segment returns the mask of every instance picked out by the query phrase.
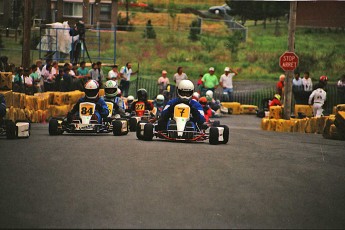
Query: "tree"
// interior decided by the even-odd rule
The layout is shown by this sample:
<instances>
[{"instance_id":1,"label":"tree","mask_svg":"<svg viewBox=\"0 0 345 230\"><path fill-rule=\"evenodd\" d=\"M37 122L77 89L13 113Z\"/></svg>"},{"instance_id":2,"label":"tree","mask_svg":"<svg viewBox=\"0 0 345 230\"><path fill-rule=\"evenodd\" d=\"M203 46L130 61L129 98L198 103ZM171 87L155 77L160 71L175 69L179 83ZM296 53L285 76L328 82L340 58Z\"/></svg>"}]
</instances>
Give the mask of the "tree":
<instances>
[{"instance_id":1,"label":"tree","mask_svg":"<svg viewBox=\"0 0 345 230\"><path fill-rule=\"evenodd\" d=\"M143 37L146 38L150 39L154 39L156 38L156 34L154 29L151 23L151 19L150 21L149 19L146 25L146 29L144 31Z\"/></svg>"}]
</instances>

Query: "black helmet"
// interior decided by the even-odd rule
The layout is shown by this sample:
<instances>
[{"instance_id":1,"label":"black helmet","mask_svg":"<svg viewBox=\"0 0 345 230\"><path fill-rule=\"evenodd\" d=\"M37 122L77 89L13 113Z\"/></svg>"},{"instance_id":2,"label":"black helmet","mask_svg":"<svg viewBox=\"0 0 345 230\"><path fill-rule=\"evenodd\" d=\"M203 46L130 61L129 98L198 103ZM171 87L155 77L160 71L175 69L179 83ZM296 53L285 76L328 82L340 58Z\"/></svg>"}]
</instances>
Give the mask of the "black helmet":
<instances>
[{"instance_id":1,"label":"black helmet","mask_svg":"<svg viewBox=\"0 0 345 230\"><path fill-rule=\"evenodd\" d=\"M147 99L147 93L146 89L139 89L137 92L137 97L139 101L146 101Z\"/></svg>"}]
</instances>

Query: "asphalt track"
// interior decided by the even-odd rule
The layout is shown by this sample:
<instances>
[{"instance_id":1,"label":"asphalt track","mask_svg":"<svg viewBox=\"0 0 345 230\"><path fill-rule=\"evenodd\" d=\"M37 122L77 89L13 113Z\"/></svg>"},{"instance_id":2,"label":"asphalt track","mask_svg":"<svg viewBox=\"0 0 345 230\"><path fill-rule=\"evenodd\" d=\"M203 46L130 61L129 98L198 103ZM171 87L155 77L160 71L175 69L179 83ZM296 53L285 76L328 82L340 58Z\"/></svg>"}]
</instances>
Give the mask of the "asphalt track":
<instances>
[{"instance_id":1,"label":"asphalt track","mask_svg":"<svg viewBox=\"0 0 345 230\"><path fill-rule=\"evenodd\" d=\"M137 140L134 133L121 137L115 137L111 135L74 135L48 136L48 125L36 124L32 125L32 136L28 139L14 140L0 139L0 228L324 228L345 228L345 142L324 139L318 134L283 133L260 131L260 120L254 116L246 115L222 118L221 123L230 125L230 142L226 145L212 146L207 143L173 143L157 140L146 142Z\"/></svg>"}]
</instances>

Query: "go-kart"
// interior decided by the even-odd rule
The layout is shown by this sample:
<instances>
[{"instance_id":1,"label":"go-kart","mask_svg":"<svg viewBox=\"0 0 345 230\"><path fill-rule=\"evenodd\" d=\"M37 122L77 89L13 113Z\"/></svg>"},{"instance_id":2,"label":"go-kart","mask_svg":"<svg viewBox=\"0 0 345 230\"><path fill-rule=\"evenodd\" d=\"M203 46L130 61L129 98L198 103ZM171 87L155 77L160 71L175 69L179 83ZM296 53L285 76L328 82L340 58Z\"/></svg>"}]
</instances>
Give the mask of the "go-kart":
<instances>
[{"instance_id":1,"label":"go-kart","mask_svg":"<svg viewBox=\"0 0 345 230\"><path fill-rule=\"evenodd\" d=\"M133 111L129 120L129 128L131 132L135 132L137 127L138 122L142 121L153 122L154 116L150 111L145 109L145 103L140 101L141 102L136 102L135 107L135 111Z\"/></svg>"},{"instance_id":2,"label":"go-kart","mask_svg":"<svg viewBox=\"0 0 345 230\"><path fill-rule=\"evenodd\" d=\"M113 135L117 136L124 135L128 134L128 123L127 119L112 119L112 103L108 104L109 114L107 119L103 119L101 124L98 122L95 114L94 113L96 105L90 102L82 102L79 106L79 119L73 119L70 121L66 118L52 118L49 122L49 135L62 135L65 131L68 133L108 133L113 132Z\"/></svg>"},{"instance_id":3,"label":"go-kart","mask_svg":"<svg viewBox=\"0 0 345 230\"><path fill-rule=\"evenodd\" d=\"M0 120L0 134L1 136L5 135L7 138L7 139L26 138L28 138L30 135L30 130L31 126L29 121L19 121L14 122L11 120Z\"/></svg>"},{"instance_id":4,"label":"go-kart","mask_svg":"<svg viewBox=\"0 0 345 230\"><path fill-rule=\"evenodd\" d=\"M190 120L191 111L189 106L185 104L181 103L174 106L174 114L173 119L168 122L166 129L162 130L158 125L158 122L153 123L149 123L145 121L141 121L137 124L137 128L136 135L139 140L152 141L153 137L155 137L171 141L178 141L193 142L204 141L208 139L210 144L214 145L221 144L226 144L229 139L229 130L228 126L224 125L220 125L219 122L214 122L210 123L204 127L200 127L196 124L191 121Z\"/></svg>"}]
</instances>

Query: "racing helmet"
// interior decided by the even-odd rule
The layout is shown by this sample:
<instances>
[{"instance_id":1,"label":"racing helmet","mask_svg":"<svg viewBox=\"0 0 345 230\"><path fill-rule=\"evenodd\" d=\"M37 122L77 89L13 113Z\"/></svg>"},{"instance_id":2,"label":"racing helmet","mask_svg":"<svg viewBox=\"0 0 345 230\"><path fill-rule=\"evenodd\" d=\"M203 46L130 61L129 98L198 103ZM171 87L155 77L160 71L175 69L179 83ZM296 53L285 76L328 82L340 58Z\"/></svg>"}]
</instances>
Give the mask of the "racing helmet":
<instances>
[{"instance_id":1,"label":"racing helmet","mask_svg":"<svg viewBox=\"0 0 345 230\"><path fill-rule=\"evenodd\" d=\"M146 89L141 88L141 90L140 88L137 92L137 95L138 101L146 101L147 99L147 93Z\"/></svg>"},{"instance_id":2,"label":"racing helmet","mask_svg":"<svg viewBox=\"0 0 345 230\"><path fill-rule=\"evenodd\" d=\"M194 100L198 101L200 97L200 94L197 92L194 92L192 96L192 99L196 99Z\"/></svg>"},{"instance_id":3,"label":"racing helmet","mask_svg":"<svg viewBox=\"0 0 345 230\"><path fill-rule=\"evenodd\" d=\"M111 98L116 97L116 96L118 93L118 86L116 82L117 81L109 80L105 83L104 87L105 95L105 96Z\"/></svg>"},{"instance_id":4,"label":"racing helmet","mask_svg":"<svg viewBox=\"0 0 345 230\"><path fill-rule=\"evenodd\" d=\"M163 95L162 94L158 94L156 98L156 102L158 105L162 105L163 104L165 99Z\"/></svg>"},{"instance_id":5,"label":"racing helmet","mask_svg":"<svg viewBox=\"0 0 345 230\"><path fill-rule=\"evenodd\" d=\"M275 98L279 100L281 99L281 96L279 94L275 94L274 97Z\"/></svg>"},{"instance_id":6,"label":"racing helmet","mask_svg":"<svg viewBox=\"0 0 345 230\"><path fill-rule=\"evenodd\" d=\"M127 98L127 103L131 104L134 100L134 97L131 95L130 94Z\"/></svg>"},{"instance_id":7,"label":"racing helmet","mask_svg":"<svg viewBox=\"0 0 345 230\"><path fill-rule=\"evenodd\" d=\"M206 99L208 100L212 100L213 98L213 91L209 90L208 90L205 95L206 95Z\"/></svg>"},{"instance_id":8,"label":"racing helmet","mask_svg":"<svg viewBox=\"0 0 345 230\"><path fill-rule=\"evenodd\" d=\"M194 90L194 84L189 80L181 80L177 87L177 93L178 97L182 99L183 100L189 101L192 97Z\"/></svg>"},{"instance_id":9,"label":"racing helmet","mask_svg":"<svg viewBox=\"0 0 345 230\"><path fill-rule=\"evenodd\" d=\"M202 106L203 107L207 105L207 101L206 97L201 97L199 100L199 102Z\"/></svg>"},{"instance_id":10,"label":"racing helmet","mask_svg":"<svg viewBox=\"0 0 345 230\"><path fill-rule=\"evenodd\" d=\"M327 80L328 82L328 77L323 75L324 76L320 76L320 81L326 82Z\"/></svg>"},{"instance_id":11,"label":"racing helmet","mask_svg":"<svg viewBox=\"0 0 345 230\"><path fill-rule=\"evenodd\" d=\"M90 80L86 82L84 86L85 90L85 96L89 99L96 99L98 97L99 93L99 85L97 81L95 80Z\"/></svg>"}]
</instances>

